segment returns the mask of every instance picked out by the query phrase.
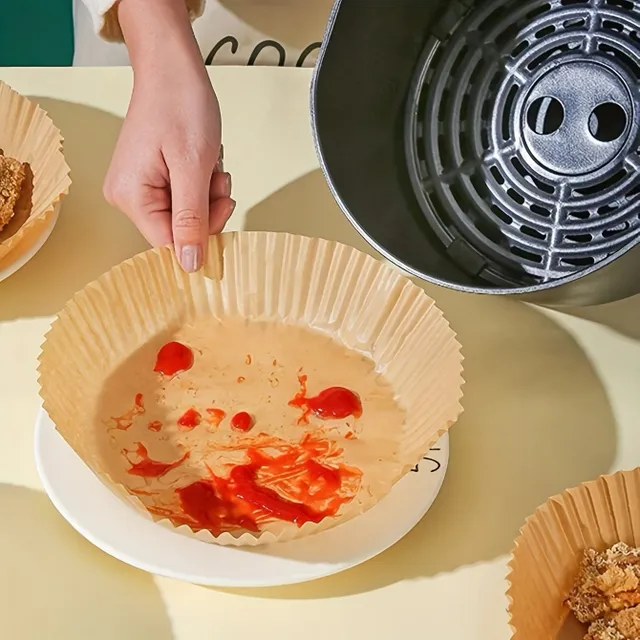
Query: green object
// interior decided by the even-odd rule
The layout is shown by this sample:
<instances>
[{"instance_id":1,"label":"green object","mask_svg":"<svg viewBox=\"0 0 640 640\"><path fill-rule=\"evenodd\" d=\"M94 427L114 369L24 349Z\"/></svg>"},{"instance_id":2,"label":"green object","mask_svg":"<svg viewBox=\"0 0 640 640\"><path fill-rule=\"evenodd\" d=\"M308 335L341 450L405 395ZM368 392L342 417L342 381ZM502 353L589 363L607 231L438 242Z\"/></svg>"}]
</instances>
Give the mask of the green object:
<instances>
[{"instance_id":1,"label":"green object","mask_svg":"<svg viewBox=\"0 0 640 640\"><path fill-rule=\"evenodd\" d=\"M0 66L71 66L73 59L74 42L73 35L72 0L0 0Z\"/></svg>"}]
</instances>

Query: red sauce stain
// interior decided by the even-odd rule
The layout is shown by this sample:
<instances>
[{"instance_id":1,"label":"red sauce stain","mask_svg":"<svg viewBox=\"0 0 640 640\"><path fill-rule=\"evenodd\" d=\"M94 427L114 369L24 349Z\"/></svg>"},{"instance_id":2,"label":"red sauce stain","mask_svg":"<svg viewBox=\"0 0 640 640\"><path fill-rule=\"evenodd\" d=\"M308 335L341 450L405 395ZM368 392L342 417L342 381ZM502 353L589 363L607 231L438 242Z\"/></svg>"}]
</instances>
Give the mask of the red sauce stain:
<instances>
[{"instance_id":1,"label":"red sauce stain","mask_svg":"<svg viewBox=\"0 0 640 640\"><path fill-rule=\"evenodd\" d=\"M255 532L259 531L256 521L252 518L251 509L247 509L240 499L235 498L227 492L226 495L220 495L213 481L201 480L176 490L183 513L199 528L207 529L216 535L226 530L233 529L244 529Z\"/></svg>"},{"instance_id":2,"label":"red sauce stain","mask_svg":"<svg viewBox=\"0 0 640 640\"><path fill-rule=\"evenodd\" d=\"M135 454L138 459L136 462L131 461L128 456L130 452L125 449L121 452L132 466L128 471L129 474L142 477L157 478L164 475L184 462L190 456L188 451L178 460L171 463L166 463L154 460L149 458L147 448L141 443L136 443L137 447Z\"/></svg>"},{"instance_id":3,"label":"red sauce stain","mask_svg":"<svg viewBox=\"0 0 640 640\"><path fill-rule=\"evenodd\" d=\"M307 392L307 382L308 376L302 373L302 370L298 370L298 376L299 390L293 398L288 402L289 406L300 408L304 410L302 414L298 420L298 424L308 423L308 417L309 411L307 405L307 400L306 396Z\"/></svg>"},{"instance_id":4,"label":"red sauce stain","mask_svg":"<svg viewBox=\"0 0 640 640\"><path fill-rule=\"evenodd\" d=\"M155 505L146 505L147 510L154 515L170 519L176 526L185 525L194 526L194 520L181 513L176 513L174 509Z\"/></svg>"},{"instance_id":5,"label":"red sauce stain","mask_svg":"<svg viewBox=\"0 0 640 640\"><path fill-rule=\"evenodd\" d=\"M322 465L313 459L309 459L306 463L307 470L310 476L312 486L320 486L324 485L324 490L330 493L340 489L342 482L340 470L338 469Z\"/></svg>"},{"instance_id":6,"label":"red sauce stain","mask_svg":"<svg viewBox=\"0 0 640 640\"><path fill-rule=\"evenodd\" d=\"M248 448L246 462L233 467L226 478L211 474L211 478L199 480L176 491L182 513L174 514L165 509L164 515L177 522L186 523L196 529L206 529L217 535L224 531L243 529L256 532L262 522L276 519L294 523L299 527L308 522L318 523L327 517L335 516L342 505L352 500L360 486L361 471L343 465L331 466L316 459L319 451L333 451L335 446L307 434L299 444L283 444L278 455L270 455L257 448Z\"/></svg>"},{"instance_id":7,"label":"red sauce stain","mask_svg":"<svg viewBox=\"0 0 640 640\"><path fill-rule=\"evenodd\" d=\"M153 496L157 494L157 492L142 489L136 488L131 488L127 490L132 494L142 496Z\"/></svg>"},{"instance_id":8,"label":"red sauce stain","mask_svg":"<svg viewBox=\"0 0 640 640\"><path fill-rule=\"evenodd\" d=\"M252 358L251 354L247 354L245 360L245 364L247 365L251 365L252 363Z\"/></svg>"},{"instance_id":9,"label":"red sauce stain","mask_svg":"<svg viewBox=\"0 0 640 640\"><path fill-rule=\"evenodd\" d=\"M331 387L321 391L317 396L307 397L307 375L299 371L298 376L299 390L289 402L290 406L303 409L303 413L298 420L298 424L308 424L308 416L312 413L323 420L332 419L342 419L352 416L358 419L362 414L362 406L359 396L354 392L343 387Z\"/></svg>"},{"instance_id":10,"label":"red sauce stain","mask_svg":"<svg viewBox=\"0 0 640 640\"><path fill-rule=\"evenodd\" d=\"M253 418L249 413L245 412L240 412L231 417L231 427L239 431L248 432L252 428L253 424Z\"/></svg>"},{"instance_id":11,"label":"red sauce stain","mask_svg":"<svg viewBox=\"0 0 640 640\"><path fill-rule=\"evenodd\" d=\"M226 416L226 412L221 409L217 408L207 408L206 411L208 415L206 421L213 426L218 427Z\"/></svg>"},{"instance_id":12,"label":"red sauce stain","mask_svg":"<svg viewBox=\"0 0 640 640\"><path fill-rule=\"evenodd\" d=\"M346 433L344 437L348 440L353 440L357 439L357 437L353 431L350 431Z\"/></svg>"},{"instance_id":13,"label":"red sauce stain","mask_svg":"<svg viewBox=\"0 0 640 640\"><path fill-rule=\"evenodd\" d=\"M319 430L306 433L299 444L294 444L281 438L261 432L256 435L246 436L239 436L230 442L209 442L207 448L208 453L227 451L271 450L289 454L296 447L302 447L310 456L327 460L337 458L343 451L336 442L325 437L323 432Z\"/></svg>"},{"instance_id":14,"label":"red sauce stain","mask_svg":"<svg viewBox=\"0 0 640 640\"><path fill-rule=\"evenodd\" d=\"M194 358L192 350L188 347L178 342L170 342L161 347L157 355L154 371L161 373L166 376L173 376L178 373L189 369L193 366Z\"/></svg>"},{"instance_id":15,"label":"red sauce stain","mask_svg":"<svg viewBox=\"0 0 640 640\"><path fill-rule=\"evenodd\" d=\"M241 376L240 375L237 379L237 383L243 383L246 379L245 377Z\"/></svg>"},{"instance_id":16,"label":"red sauce stain","mask_svg":"<svg viewBox=\"0 0 640 640\"><path fill-rule=\"evenodd\" d=\"M307 399L307 404L309 408L314 414L323 419L342 419L352 416L358 419L362 414L362 405L359 396L354 392L343 387L331 387L320 392L317 396Z\"/></svg>"},{"instance_id":17,"label":"red sauce stain","mask_svg":"<svg viewBox=\"0 0 640 640\"><path fill-rule=\"evenodd\" d=\"M184 429L191 430L196 427L201 423L201 414L197 410L193 408L189 408L179 417L177 421L178 425L184 428Z\"/></svg>"},{"instance_id":18,"label":"red sauce stain","mask_svg":"<svg viewBox=\"0 0 640 640\"><path fill-rule=\"evenodd\" d=\"M163 425L161 421L155 420L157 421L150 421L148 424L148 428L150 431L159 432L161 429Z\"/></svg>"},{"instance_id":19,"label":"red sauce stain","mask_svg":"<svg viewBox=\"0 0 640 640\"><path fill-rule=\"evenodd\" d=\"M111 420L115 422L115 426L111 428L122 430L126 430L131 427L136 416L141 415L145 413L144 400L143 394L137 393L134 400L134 407L120 416L112 417Z\"/></svg>"}]
</instances>

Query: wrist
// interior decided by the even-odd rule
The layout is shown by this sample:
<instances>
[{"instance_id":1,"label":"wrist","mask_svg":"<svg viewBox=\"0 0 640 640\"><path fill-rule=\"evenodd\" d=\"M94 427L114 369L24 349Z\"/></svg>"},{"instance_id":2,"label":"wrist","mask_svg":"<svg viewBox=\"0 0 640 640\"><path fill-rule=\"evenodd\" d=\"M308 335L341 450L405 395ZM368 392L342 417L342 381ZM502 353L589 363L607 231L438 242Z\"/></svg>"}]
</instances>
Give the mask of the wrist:
<instances>
[{"instance_id":1,"label":"wrist","mask_svg":"<svg viewBox=\"0 0 640 640\"><path fill-rule=\"evenodd\" d=\"M204 64L192 29L186 0L120 0L117 6L118 17L129 54L134 73L151 71L177 66L183 73L195 67L204 71Z\"/></svg>"}]
</instances>

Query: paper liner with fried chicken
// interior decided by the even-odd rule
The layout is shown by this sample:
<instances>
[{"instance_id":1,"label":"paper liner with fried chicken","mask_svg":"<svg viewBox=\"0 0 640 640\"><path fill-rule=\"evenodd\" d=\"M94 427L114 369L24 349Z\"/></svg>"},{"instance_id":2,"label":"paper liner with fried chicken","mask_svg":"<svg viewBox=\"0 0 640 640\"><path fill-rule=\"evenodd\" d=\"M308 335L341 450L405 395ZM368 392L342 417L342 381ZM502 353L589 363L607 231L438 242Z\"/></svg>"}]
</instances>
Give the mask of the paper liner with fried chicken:
<instances>
[{"instance_id":1,"label":"paper liner with fried chicken","mask_svg":"<svg viewBox=\"0 0 640 640\"><path fill-rule=\"evenodd\" d=\"M602 552L591 549L585 550L579 574L574 587L567 600L567 604L580 622L590 625L585 640L637 640L640 636L640 566L640 549L633 548L621 542Z\"/></svg>"}]
</instances>

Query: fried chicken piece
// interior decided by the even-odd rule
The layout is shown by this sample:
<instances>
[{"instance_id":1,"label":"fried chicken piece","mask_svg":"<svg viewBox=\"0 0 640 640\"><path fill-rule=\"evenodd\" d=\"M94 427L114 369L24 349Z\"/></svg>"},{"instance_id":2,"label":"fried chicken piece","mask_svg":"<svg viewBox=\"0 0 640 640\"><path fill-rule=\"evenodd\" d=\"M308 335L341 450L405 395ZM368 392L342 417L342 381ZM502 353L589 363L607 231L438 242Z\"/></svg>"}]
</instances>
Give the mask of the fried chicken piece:
<instances>
[{"instance_id":1,"label":"fried chicken piece","mask_svg":"<svg viewBox=\"0 0 640 640\"><path fill-rule=\"evenodd\" d=\"M15 159L3 155L0 150L0 231L6 226L16 213L18 203L27 175L27 166Z\"/></svg>"},{"instance_id":2,"label":"fried chicken piece","mask_svg":"<svg viewBox=\"0 0 640 640\"><path fill-rule=\"evenodd\" d=\"M590 625L589 630L584 640L637 640L640 636L640 606L635 607L623 610L611 616L600 619Z\"/></svg>"},{"instance_id":3,"label":"fried chicken piece","mask_svg":"<svg viewBox=\"0 0 640 640\"><path fill-rule=\"evenodd\" d=\"M603 617L640 604L640 549L634 549L623 543L619 543L604 552L600 552L590 549L585 551L579 574L574 587L567 600L568 605L578 620L583 623L591 623Z\"/></svg>"}]
</instances>

